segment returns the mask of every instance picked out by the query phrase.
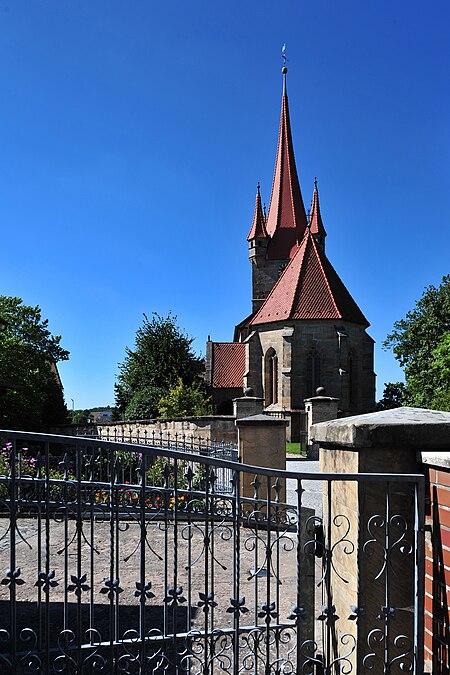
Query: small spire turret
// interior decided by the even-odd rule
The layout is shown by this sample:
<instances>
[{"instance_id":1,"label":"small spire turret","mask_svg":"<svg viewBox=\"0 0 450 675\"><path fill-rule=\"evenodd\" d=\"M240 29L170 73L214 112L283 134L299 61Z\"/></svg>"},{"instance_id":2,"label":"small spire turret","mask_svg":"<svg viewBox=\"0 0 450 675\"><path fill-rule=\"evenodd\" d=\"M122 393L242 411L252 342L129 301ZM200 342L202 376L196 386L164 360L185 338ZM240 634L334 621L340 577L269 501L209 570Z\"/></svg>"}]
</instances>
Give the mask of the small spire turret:
<instances>
[{"instance_id":1,"label":"small spire turret","mask_svg":"<svg viewBox=\"0 0 450 675\"><path fill-rule=\"evenodd\" d=\"M319 197L317 183L317 179L315 176L314 183L314 187L310 211L309 224L311 232L316 242L322 249L324 252L325 246L325 238L327 234L324 227L320 210Z\"/></svg>"},{"instance_id":2,"label":"small spire turret","mask_svg":"<svg viewBox=\"0 0 450 675\"><path fill-rule=\"evenodd\" d=\"M260 191L260 183L258 182L257 186L257 190L253 220L251 228L247 238L248 241L258 238L267 238L266 221L266 217L263 212L262 207Z\"/></svg>"}]
</instances>

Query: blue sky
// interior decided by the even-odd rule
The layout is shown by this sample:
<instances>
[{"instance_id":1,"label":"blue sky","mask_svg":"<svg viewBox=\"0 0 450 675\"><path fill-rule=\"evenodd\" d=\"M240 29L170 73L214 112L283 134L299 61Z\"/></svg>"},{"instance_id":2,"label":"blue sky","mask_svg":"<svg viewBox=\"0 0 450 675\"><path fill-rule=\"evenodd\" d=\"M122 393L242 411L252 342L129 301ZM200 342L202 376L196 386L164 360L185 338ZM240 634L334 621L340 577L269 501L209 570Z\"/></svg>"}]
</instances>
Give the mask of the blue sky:
<instances>
[{"instance_id":1,"label":"blue sky","mask_svg":"<svg viewBox=\"0 0 450 675\"><path fill-rule=\"evenodd\" d=\"M450 269L450 86L450 5L447 0L379 2L374 0L248 1L57 0L2 0L0 4L0 210L2 279L0 293L22 297L26 304L38 304L72 358L59 366L69 408L113 404L115 373L145 313L177 314L179 325L195 338L195 350L204 353L208 333L215 340L232 340L233 326L250 312L250 266L247 260L246 236L252 220L256 184L260 180L263 198L269 202L276 146L281 98L281 45L287 43L289 100L297 166L306 207L310 202L314 176L318 177L328 256L372 325L368 332L375 338L379 396L385 382L399 380L402 374L391 354L380 347L392 325L412 307L427 284L437 284Z\"/></svg>"}]
</instances>

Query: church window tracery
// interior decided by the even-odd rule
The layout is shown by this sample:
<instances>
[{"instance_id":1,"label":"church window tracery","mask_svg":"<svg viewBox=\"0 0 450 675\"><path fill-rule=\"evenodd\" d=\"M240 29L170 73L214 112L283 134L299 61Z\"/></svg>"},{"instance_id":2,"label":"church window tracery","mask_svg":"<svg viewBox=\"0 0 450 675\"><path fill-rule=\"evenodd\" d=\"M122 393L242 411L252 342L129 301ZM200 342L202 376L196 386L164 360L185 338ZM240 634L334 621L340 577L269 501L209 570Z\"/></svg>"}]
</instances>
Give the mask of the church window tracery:
<instances>
[{"instance_id":1,"label":"church window tracery","mask_svg":"<svg viewBox=\"0 0 450 675\"><path fill-rule=\"evenodd\" d=\"M265 358L265 407L269 406L278 402L278 360L277 355L274 349L270 348L267 352Z\"/></svg>"}]
</instances>

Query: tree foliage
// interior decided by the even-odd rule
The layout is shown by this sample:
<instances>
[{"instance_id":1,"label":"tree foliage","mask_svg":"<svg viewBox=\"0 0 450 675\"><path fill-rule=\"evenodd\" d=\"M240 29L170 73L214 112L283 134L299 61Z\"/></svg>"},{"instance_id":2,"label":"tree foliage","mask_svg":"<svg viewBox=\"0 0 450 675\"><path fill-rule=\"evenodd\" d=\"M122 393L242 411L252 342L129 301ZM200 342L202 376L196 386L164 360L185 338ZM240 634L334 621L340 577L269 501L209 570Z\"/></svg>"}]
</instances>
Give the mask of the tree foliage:
<instances>
[{"instance_id":1,"label":"tree foliage","mask_svg":"<svg viewBox=\"0 0 450 675\"><path fill-rule=\"evenodd\" d=\"M187 385L179 378L178 384L169 390L166 395L161 397L158 407L160 416L165 417L174 417L197 416L208 415L212 414L212 407L209 399L205 398L204 394L200 389L199 384Z\"/></svg>"},{"instance_id":2,"label":"tree foliage","mask_svg":"<svg viewBox=\"0 0 450 675\"><path fill-rule=\"evenodd\" d=\"M446 333L439 341L431 355L430 370L430 376L433 386L433 397L431 401L431 408L440 410L450 411L450 333Z\"/></svg>"},{"instance_id":3,"label":"tree foliage","mask_svg":"<svg viewBox=\"0 0 450 675\"><path fill-rule=\"evenodd\" d=\"M405 396L405 384L402 382L397 382L393 383L385 383L385 387L383 393L383 397L378 402L375 409L379 411L383 410L387 410L400 407L404 404Z\"/></svg>"},{"instance_id":4,"label":"tree foliage","mask_svg":"<svg viewBox=\"0 0 450 675\"><path fill-rule=\"evenodd\" d=\"M0 296L0 315L7 323L6 329L0 333L0 376L2 383L0 394L0 427L27 430L46 430L50 425L67 422L67 409L65 405L62 391L52 364L68 359L69 352L60 346L61 337L52 335L48 328L48 320L43 320L39 306L32 307L23 304L22 300L16 297Z\"/></svg>"},{"instance_id":5,"label":"tree foliage","mask_svg":"<svg viewBox=\"0 0 450 675\"><path fill-rule=\"evenodd\" d=\"M413 309L406 313L406 317L396 322L393 330L384 343L385 348L392 348L395 356L404 369L406 382L405 395L405 403L416 407L448 409L448 370L450 323L450 274L444 277L439 287L431 285L427 287Z\"/></svg>"},{"instance_id":6,"label":"tree foliage","mask_svg":"<svg viewBox=\"0 0 450 675\"><path fill-rule=\"evenodd\" d=\"M117 406L124 419L141 419L155 417L159 414L158 406L160 398L178 384L179 379L186 385L190 386L198 382L203 366L202 360L193 353L192 346L193 338L187 335L177 326L176 319L171 313L165 318L153 312L151 320L145 314L143 323L136 333L134 350L127 348L124 362L119 365L119 372L115 388Z\"/></svg>"}]
</instances>

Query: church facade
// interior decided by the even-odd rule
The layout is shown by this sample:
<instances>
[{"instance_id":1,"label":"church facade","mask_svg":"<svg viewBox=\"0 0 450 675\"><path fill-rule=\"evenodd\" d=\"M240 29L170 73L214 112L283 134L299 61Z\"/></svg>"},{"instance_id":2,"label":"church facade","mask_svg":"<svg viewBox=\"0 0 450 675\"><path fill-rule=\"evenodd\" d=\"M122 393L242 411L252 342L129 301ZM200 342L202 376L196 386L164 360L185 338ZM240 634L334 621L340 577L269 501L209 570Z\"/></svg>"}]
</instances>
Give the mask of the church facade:
<instances>
[{"instance_id":1,"label":"church facade","mask_svg":"<svg viewBox=\"0 0 450 675\"><path fill-rule=\"evenodd\" d=\"M247 238L249 257L252 270L252 313L235 327L233 342L219 343L208 340L206 354L206 374L216 412L230 412L232 398L242 395L243 388L251 388L255 396L262 397L267 412L282 411L288 415L304 409L304 400L313 396L319 386L324 387L327 395L338 398L341 415L357 414L373 410L375 401L375 379L373 357L374 342L367 332L368 322L325 254L326 232L321 216L318 188L315 180L310 212L306 214L295 162L290 122L286 81L287 68L283 67L282 103L276 160L269 209L267 215L263 209L258 185L253 221Z\"/></svg>"}]
</instances>

